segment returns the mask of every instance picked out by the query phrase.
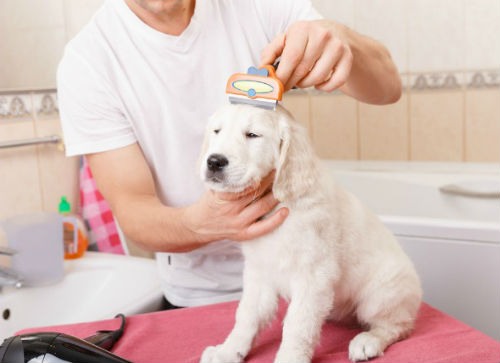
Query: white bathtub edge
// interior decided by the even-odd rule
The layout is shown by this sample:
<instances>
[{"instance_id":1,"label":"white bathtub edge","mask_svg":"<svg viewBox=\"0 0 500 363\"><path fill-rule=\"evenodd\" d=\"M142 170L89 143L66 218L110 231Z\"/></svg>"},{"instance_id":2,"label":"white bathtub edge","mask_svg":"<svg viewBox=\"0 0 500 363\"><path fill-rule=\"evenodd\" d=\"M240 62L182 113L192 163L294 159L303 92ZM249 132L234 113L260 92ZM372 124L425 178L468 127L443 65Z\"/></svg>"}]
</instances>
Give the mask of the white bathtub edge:
<instances>
[{"instance_id":1,"label":"white bathtub edge","mask_svg":"<svg viewBox=\"0 0 500 363\"><path fill-rule=\"evenodd\" d=\"M380 218L385 225L397 236L437 238L447 239L461 241L474 241L486 243L491 243L500 245L500 224L489 222L475 222L456 220L430 218L381 215Z\"/></svg>"}]
</instances>

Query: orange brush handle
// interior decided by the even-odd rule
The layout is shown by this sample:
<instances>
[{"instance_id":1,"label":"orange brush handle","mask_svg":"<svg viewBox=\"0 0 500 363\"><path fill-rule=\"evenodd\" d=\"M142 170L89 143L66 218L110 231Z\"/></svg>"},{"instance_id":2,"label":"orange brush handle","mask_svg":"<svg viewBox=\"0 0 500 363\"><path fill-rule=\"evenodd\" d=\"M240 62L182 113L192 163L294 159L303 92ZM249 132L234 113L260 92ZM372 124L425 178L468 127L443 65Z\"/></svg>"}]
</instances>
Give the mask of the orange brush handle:
<instances>
[{"instance_id":1,"label":"orange brush handle","mask_svg":"<svg viewBox=\"0 0 500 363\"><path fill-rule=\"evenodd\" d=\"M272 100L281 101L284 90L284 87L282 83L276 76L274 67L270 65L267 65L262 68L258 69L254 67L250 67L248 73L237 73L232 75L228 80L226 87L226 93L231 94L245 96L252 99L261 98Z\"/></svg>"}]
</instances>

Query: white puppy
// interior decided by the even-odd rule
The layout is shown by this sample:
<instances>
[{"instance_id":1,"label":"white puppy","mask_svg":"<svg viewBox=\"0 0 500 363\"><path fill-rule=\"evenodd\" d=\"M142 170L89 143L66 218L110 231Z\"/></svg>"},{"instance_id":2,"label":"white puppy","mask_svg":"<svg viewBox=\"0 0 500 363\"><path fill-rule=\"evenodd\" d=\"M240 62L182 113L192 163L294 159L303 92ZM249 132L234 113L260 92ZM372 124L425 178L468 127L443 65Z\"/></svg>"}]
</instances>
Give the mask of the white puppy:
<instances>
[{"instance_id":1,"label":"white puppy","mask_svg":"<svg viewBox=\"0 0 500 363\"><path fill-rule=\"evenodd\" d=\"M222 345L206 348L201 359L201 363L227 363L242 362L250 350L257 333L274 317L279 295L290 301L284 322L282 340L275 362L289 363L310 362L323 324L328 319L341 321L354 317L366 330L355 337L349 344L349 358L353 361L365 360L382 355L387 346L407 336L412 330L422 295L419 279L412 264L388 229L352 195L330 181L322 170L303 129L286 110L280 107L275 112L244 105L229 105L222 108L210 119L202 155L201 175L211 189L222 191L240 191L276 170L273 192L275 197L290 210L289 216L279 228L264 237L241 244L245 259L243 295L237 310L235 327Z\"/></svg>"}]
</instances>

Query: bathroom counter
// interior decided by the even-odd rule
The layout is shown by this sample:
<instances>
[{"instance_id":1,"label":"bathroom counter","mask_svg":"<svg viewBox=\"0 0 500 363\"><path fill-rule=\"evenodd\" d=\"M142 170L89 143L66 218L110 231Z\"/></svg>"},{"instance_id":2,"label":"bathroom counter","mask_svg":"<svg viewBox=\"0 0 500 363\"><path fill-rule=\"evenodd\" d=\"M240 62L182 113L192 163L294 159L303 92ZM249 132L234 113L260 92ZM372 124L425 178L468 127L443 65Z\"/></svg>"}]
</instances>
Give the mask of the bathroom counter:
<instances>
[{"instance_id":1,"label":"bathroom counter","mask_svg":"<svg viewBox=\"0 0 500 363\"><path fill-rule=\"evenodd\" d=\"M207 306L151 313L128 317L124 335L114 348L114 353L136 363L185 363L198 362L201 354L206 346L221 343L232 328L237 302L232 302ZM385 355L377 359L376 363L399 362L482 363L500 363L500 342L499 342L423 303L420 311L415 330L410 338L394 344L386 350ZM360 330L356 328L339 326L328 322L324 327L320 344L316 350L313 362L318 363L332 362L339 363L348 363L347 352L349 342ZM287 307L284 303L280 305L277 319L260 335L246 361L252 363L272 362L278 348L281 335L281 324ZM52 331L67 333L82 338L92 335L98 330L115 329L120 325L118 319L26 330L19 332Z\"/></svg>"}]
</instances>

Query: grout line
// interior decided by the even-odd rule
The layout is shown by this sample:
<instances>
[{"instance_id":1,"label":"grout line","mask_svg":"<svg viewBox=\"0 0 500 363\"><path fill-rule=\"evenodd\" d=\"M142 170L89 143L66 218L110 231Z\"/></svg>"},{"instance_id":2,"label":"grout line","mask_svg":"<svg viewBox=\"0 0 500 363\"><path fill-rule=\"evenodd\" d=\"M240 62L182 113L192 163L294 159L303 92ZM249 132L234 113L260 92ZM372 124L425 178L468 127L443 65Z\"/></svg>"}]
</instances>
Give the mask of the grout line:
<instances>
[{"instance_id":1,"label":"grout line","mask_svg":"<svg viewBox=\"0 0 500 363\"><path fill-rule=\"evenodd\" d=\"M467 142L466 144L467 136L466 130L467 108L467 104L466 106L467 99L466 94L468 89L464 86L462 89L462 99L463 97L462 104L462 156L462 162L465 162L467 157ZM463 74L464 78L465 78L465 73Z\"/></svg>"},{"instance_id":2,"label":"grout line","mask_svg":"<svg viewBox=\"0 0 500 363\"><path fill-rule=\"evenodd\" d=\"M407 136L408 140L407 153L407 159L408 161L412 161L412 129L413 131L412 125L411 106L412 98L410 90L409 76L405 76L407 77L407 86L405 87L407 95L407 104L406 109L407 123Z\"/></svg>"},{"instance_id":3,"label":"grout line","mask_svg":"<svg viewBox=\"0 0 500 363\"><path fill-rule=\"evenodd\" d=\"M314 124L312 114L312 107L311 96L309 92L306 93L307 101L307 113L309 132L308 130L309 135L308 135L311 141L313 140L314 130Z\"/></svg>"},{"instance_id":4,"label":"grout line","mask_svg":"<svg viewBox=\"0 0 500 363\"><path fill-rule=\"evenodd\" d=\"M361 130L360 111L360 101L356 101L356 124L357 150L356 160L361 160Z\"/></svg>"},{"instance_id":5,"label":"grout line","mask_svg":"<svg viewBox=\"0 0 500 363\"><path fill-rule=\"evenodd\" d=\"M44 190L42 178L42 171L41 162L40 147L35 145L36 164L37 168L38 180L39 180L38 184L40 196L40 203L41 203L40 207L43 212L45 209L45 199ZM33 93L30 93L31 97L33 110L32 117L32 121L33 134L38 137L38 132L37 128L38 124L36 118L37 118L35 110L34 111L35 105L34 107Z\"/></svg>"}]
</instances>

